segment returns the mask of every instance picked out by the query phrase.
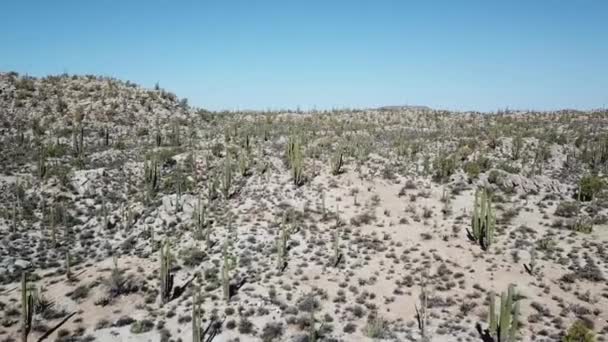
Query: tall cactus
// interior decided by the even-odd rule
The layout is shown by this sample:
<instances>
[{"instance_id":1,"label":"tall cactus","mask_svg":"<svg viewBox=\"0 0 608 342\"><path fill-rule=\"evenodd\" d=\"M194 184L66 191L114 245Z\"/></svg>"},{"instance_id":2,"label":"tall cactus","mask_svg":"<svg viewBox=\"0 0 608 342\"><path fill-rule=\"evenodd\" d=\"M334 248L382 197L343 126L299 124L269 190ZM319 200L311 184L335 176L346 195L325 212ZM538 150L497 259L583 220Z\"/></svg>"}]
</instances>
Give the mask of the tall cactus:
<instances>
[{"instance_id":1,"label":"tall cactus","mask_svg":"<svg viewBox=\"0 0 608 342\"><path fill-rule=\"evenodd\" d=\"M171 272L171 255L169 243L167 241L161 246L160 251L160 288L161 300L163 304L167 303L171 299L173 286L174 282L174 276Z\"/></svg>"},{"instance_id":2,"label":"tall cactus","mask_svg":"<svg viewBox=\"0 0 608 342\"><path fill-rule=\"evenodd\" d=\"M34 313L34 298L33 294L31 290L27 288L27 281L25 272L22 273L21 286L21 295L22 315L21 320L22 325L21 329L22 337L22 342L27 342L29 333L30 333L32 325L32 320Z\"/></svg>"},{"instance_id":3,"label":"tall cactus","mask_svg":"<svg viewBox=\"0 0 608 342\"><path fill-rule=\"evenodd\" d=\"M226 240L223 247L223 263L221 271L222 285L223 292L224 298L227 302L230 300L230 282L231 276L230 272L236 267L236 260L234 256L230 254L229 249L229 244Z\"/></svg>"},{"instance_id":4,"label":"tall cactus","mask_svg":"<svg viewBox=\"0 0 608 342\"><path fill-rule=\"evenodd\" d=\"M73 127L72 135L73 141L73 148L74 156L77 157L81 157L84 151L84 128L81 122L79 123Z\"/></svg>"},{"instance_id":5,"label":"tall cactus","mask_svg":"<svg viewBox=\"0 0 608 342\"><path fill-rule=\"evenodd\" d=\"M334 153L330 160L331 171L332 175L337 175L341 173L342 172L343 160L343 153L340 149Z\"/></svg>"},{"instance_id":6,"label":"tall cactus","mask_svg":"<svg viewBox=\"0 0 608 342\"><path fill-rule=\"evenodd\" d=\"M426 284L422 283L421 287L420 302L420 307L415 305L416 316L418 324L419 329L421 333L423 340L426 339L427 335L428 310L428 295L426 289Z\"/></svg>"},{"instance_id":7,"label":"tall cactus","mask_svg":"<svg viewBox=\"0 0 608 342\"><path fill-rule=\"evenodd\" d=\"M149 199L153 198L154 194L158 191L160 184L160 174L159 163L157 157L153 156L147 160L144 164L144 181L146 186L147 198Z\"/></svg>"},{"instance_id":8,"label":"tall cactus","mask_svg":"<svg viewBox=\"0 0 608 342\"><path fill-rule=\"evenodd\" d=\"M515 289L515 285L510 285L507 292L502 292L501 297L499 313L500 317L496 317L495 298L494 292L490 294L489 323L489 332L496 342L515 342L519 323L519 303L514 301Z\"/></svg>"},{"instance_id":9,"label":"tall cactus","mask_svg":"<svg viewBox=\"0 0 608 342\"><path fill-rule=\"evenodd\" d=\"M229 198L231 193L232 177L232 165L231 165L229 153L227 151L224 163L224 169L222 187L222 192L224 196L225 200Z\"/></svg>"},{"instance_id":10,"label":"tall cactus","mask_svg":"<svg viewBox=\"0 0 608 342\"><path fill-rule=\"evenodd\" d=\"M43 180L47 174L46 154L43 148L41 147L38 155L37 162L37 169L36 173L38 178L41 180Z\"/></svg>"},{"instance_id":11,"label":"tall cactus","mask_svg":"<svg viewBox=\"0 0 608 342\"><path fill-rule=\"evenodd\" d=\"M207 226L206 215L206 210L205 206L202 202L202 198L198 198L198 203L193 213L193 217L195 232L195 236L197 240L204 238L205 232L205 227Z\"/></svg>"},{"instance_id":12,"label":"tall cactus","mask_svg":"<svg viewBox=\"0 0 608 342\"><path fill-rule=\"evenodd\" d=\"M208 190L208 198L210 202L218 197L218 190L217 192L218 186L218 182L216 177L214 173L210 173L207 180Z\"/></svg>"},{"instance_id":13,"label":"tall cactus","mask_svg":"<svg viewBox=\"0 0 608 342\"><path fill-rule=\"evenodd\" d=\"M243 149L239 155L238 164L239 168L239 172L242 177L247 177L250 173L250 168L249 153L247 150Z\"/></svg>"},{"instance_id":14,"label":"tall cactus","mask_svg":"<svg viewBox=\"0 0 608 342\"><path fill-rule=\"evenodd\" d=\"M71 280L73 279L73 275L71 271L71 259L69 251L69 249L66 253L66 276L67 280Z\"/></svg>"},{"instance_id":15,"label":"tall cactus","mask_svg":"<svg viewBox=\"0 0 608 342\"><path fill-rule=\"evenodd\" d=\"M156 147L160 147L162 143L162 132L161 130L159 118L157 117L155 121L155 143Z\"/></svg>"},{"instance_id":16,"label":"tall cactus","mask_svg":"<svg viewBox=\"0 0 608 342\"><path fill-rule=\"evenodd\" d=\"M197 290L195 290L193 295L192 312L192 342L201 342L201 336L200 315L200 306L199 299L197 296Z\"/></svg>"},{"instance_id":17,"label":"tall cactus","mask_svg":"<svg viewBox=\"0 0 608 342\"><path fill-rule=\"evenodd\" d=\"M512 159L515 160L519 159L520 155L523 145L523 139L521 135L518 135L512 139Z\"/></svg>"},{"instance_id":18,"label":"tall cactus","mask_svg":"<svg viewBox=\"0 0 608 342\"><path fill-rule=\"evenodd\" d=\"M333 262L335 268L338 264L340 260L341 255L340 248L340 229L337 225L334 231L333 242Z\"/></svg>"},{"instance_id":19,"label":"tall cactus","mask_svg":"<svg viewBox=\"0 0 608 342\"><path fill-rule=\"evenodd\" d=\"M303 157L301 149L300 141L296 138L290 137L288 142L286 154L288 164L291 170L293 182L297 186L304 184L303 167Z\"/></svg>"},{"instance_id":20,"label":"tall cactus","mask_svg":"<svg viewBox=\"0 0 608 342\"><path fill-rule=\"evenodd\" d=\"M277 239L277 268L280 272L284 266L286 261L287 250L290 234L291 236L292 228L287 227L286 218L286 214L283 219L280 230L279 235Z\"/></svg>"},{"instance_id":21,"label":"tall cactus","mask_svg":"<svg viewBox=\"0 0 608 342\"><path fill-rule=\"evenodd\" d=\"M14 201L12 205L11 216L10 231L12 232L16 232L18 227L19 218L18 215L17 206Z\"/></svg>"},{"instance_id":22,"label":"tall cactus","mask_svg":"<svg viewBox=\"0 0 608 342\"><path fill-rule=\"evenodd\" d=\"M475 198L472 221L472 231L466 230L470 239L480 244L481 248L485 250L493 243L496 221L494 210L493 211L491 200L485 189L475 192Z\"/></svg>"}]
</instances>

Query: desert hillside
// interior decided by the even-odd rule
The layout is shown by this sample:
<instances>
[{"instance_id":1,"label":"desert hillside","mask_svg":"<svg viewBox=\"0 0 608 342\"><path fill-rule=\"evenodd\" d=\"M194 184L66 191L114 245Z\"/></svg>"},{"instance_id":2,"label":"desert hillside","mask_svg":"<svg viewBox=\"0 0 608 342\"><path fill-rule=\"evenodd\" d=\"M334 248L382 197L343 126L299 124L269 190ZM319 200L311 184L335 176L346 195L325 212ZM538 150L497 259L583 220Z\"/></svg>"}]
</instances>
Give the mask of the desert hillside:
<instances>
[{"instance_id":1,"label":"desert hillside","mask_svg":"<svg viewBox=\"0 0 608 342\"><path fill-rule=\"evenodd\" d=\"M0 341L37 341L41 336L50 341L401 341L593 341L568 338L592 333L597 341L608 341L608 111L464 113L396 106L373 109L302 112L218 113L197 109L160 87L149 89L107 77L63 75L38 78L0 72Z\"/></svg>"}]
</instances>

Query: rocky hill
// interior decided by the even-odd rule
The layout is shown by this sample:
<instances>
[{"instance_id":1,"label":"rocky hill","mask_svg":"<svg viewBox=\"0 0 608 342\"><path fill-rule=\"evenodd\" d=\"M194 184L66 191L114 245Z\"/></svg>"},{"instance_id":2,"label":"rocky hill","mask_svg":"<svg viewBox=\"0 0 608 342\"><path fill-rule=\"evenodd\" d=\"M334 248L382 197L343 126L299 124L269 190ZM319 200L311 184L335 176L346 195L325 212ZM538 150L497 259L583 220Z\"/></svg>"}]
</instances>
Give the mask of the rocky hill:
<instances>
[{"instance_id":1,"label":"rocky hill","mask_svg":"<svg viewBox=\"0 0 608 342\"><path fill-rule=\"evenodd\" d=\"M523 341L554 341L594 334L600 342L608 336L608 189L608 111L523 112L494 114L454 113L419 107L301 113L212 113L192 108L164 89L146 90L127 82L92 76L55 76L37 79L4 72L0 81L0 341L14 341L26 334L31 342L45 336L58 341L498 341L499 330Z\"/></svg>"}]
</instances>

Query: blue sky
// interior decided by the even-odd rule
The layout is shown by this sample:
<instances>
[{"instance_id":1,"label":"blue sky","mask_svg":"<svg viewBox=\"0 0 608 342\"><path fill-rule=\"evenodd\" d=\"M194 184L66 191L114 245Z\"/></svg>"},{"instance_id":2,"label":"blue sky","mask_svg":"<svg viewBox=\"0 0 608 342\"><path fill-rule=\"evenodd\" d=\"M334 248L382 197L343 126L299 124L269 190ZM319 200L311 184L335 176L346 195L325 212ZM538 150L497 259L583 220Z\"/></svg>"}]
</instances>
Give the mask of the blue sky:
<instances>
[{"instance_id":1,"label":"blue sky","mask_svg":"<svg viewBox=\"0 0 608 342\"><path fill-rule=\"evenodd\" d=\"M102 1L45 1L3 1L0 11L0 71L12 70L37 76L67 72L71 74L99 74L117 77L151 87L157 82L195 105L210 109L250 109L364 107L384 105L415 104L462 110L494 110L505 107L527 109L596 108L608 105L608 1L516 1L390 1L386 0L366 1L288 1Z\"/></svg>"}]
</instances>

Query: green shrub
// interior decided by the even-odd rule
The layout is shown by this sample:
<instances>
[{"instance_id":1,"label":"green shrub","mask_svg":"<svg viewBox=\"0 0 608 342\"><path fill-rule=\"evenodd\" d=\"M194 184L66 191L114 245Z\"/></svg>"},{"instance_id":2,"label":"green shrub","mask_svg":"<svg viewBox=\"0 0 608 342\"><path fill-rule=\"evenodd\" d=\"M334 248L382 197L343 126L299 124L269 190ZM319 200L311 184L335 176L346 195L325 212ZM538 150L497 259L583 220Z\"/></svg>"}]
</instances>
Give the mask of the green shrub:
<instances>
[{"instance_id":1,"label":"green shrub","mask_svg":"<svg viewBox=\"0 0 608 342\"><path fill-rule=\"evenodd\" d=\"M46 155L51 158L58 158L62 157L67 154L67 149L65 145L61 144L51 144L46 147Z\"/></svg>"},{"instance_id":2,"label":"green shrub","mask_svg":"<svg viewBox=\"0 0 608 342\"><path fill-rule=\"evenodd\" d=\"M470 161L465 164L463 168L464 170L467 174L470 180L471 179L476 179L479 175L481 171L478 163L473 161Z\"/></svg>"},{"instance_id":3,"label":"green shrub","mask_svg":"<svg viewBox=\"0 0 608 342\"><path fill-rule=\"evenodd\" d=\"M564 202L560 202L556 208L555 213L556 216L564 217L569 218L578 215L579 209L579 207L577 203L573 201L562 201Z\"/></svg>"},{"instance_id":4,"label":"green shrub","mask_svg":"<svg viewBox=\"0 0 608 342\"><path fill-rule=\"evenodd\" d=\"M589 201L593 199L596 194L603 190L606 186L605 182L598 176L589 175L582 177L579 183L579 189L578 196L581 201Z\"/></svg>"},{"instance_id":5,"label":"green shrub","mask_svg":"<svg viewBox=\"0 0 608 342\"><path fill-rule=\"evenodd\" d=\"M562 342L594 342L596 341L595 337L593 333L582 321L578 320L573 323L568 330L566 334L562 340Z\"/></svg>"},{"instance_id":6,"label":"green shrub","mask_svg":"<svg viewBox=\"0 0 608 342\"><path fill-rule=\"evenodd\" d=\"M455 172L456 166L456 161L455 157L451 155L447 155L443 153L436 157L437 158L433 161L434 175L434 181L441 182L446 180Z\"/></svg>"},{"instance_id":7,"label":"green shrub","mask_svg":"<svg viewBox=\"0 0 608 342\"><path fill-rule=\"evenodd\" d=\"M379 339L387 337L389 326L388 328L388 323L384 318L380 317L374 315L368 319L368 321L364 328L364 332L366 336L375 339Z\"/></svg>"},{"instance_id":8,"label":"green shrub","mask_svg":"<svg viewBox=\"0 0 608 342\"><path fill-rule=\"evenodd\" d=\"M154 322L150 320L145 319L143 320L134 322L131 326L130 328L130 332L134 334L138 334L147 332L151 331L154 327Z\"/></svg>"},{"instance_id":9,"label":"green shrub","mask_svg":"<svg viewBox=\"0 0 608 342\"><path fill-rule=\"evenodd\" d=\"M501 179L501 175L499 171L497 170L492 170L488 175L488 182L491 184L497 184Z\"/></svg>"}]
</instances>

